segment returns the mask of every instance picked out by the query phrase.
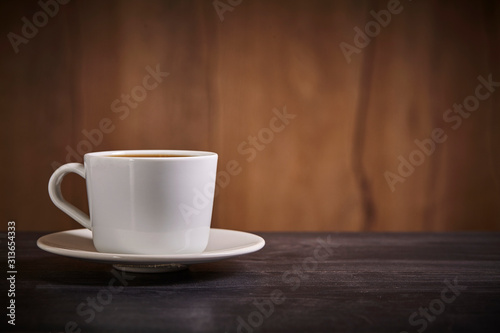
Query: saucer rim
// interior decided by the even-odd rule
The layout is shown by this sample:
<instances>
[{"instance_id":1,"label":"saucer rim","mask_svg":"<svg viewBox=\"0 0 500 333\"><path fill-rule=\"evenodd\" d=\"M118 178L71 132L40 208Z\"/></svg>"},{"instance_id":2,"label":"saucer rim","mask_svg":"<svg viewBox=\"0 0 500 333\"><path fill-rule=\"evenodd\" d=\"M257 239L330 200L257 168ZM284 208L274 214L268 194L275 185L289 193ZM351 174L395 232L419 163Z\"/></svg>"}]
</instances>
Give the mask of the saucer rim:
<instances>
[{"instance_id":1,"label":"saucer rim","mask_svg":"<svg viewBox=\"0 0 500 333\"><path fill-rule=\"evenodd\" d=\"M251 235L254 239L250 245L244 245L218 250L206 251L194 254L145 255L141 254L105 253L103 252L91 251L83 249L70 249L47 244L51 238L62 235L76 232L78 236L82 237L81 233L91 233L91 230L84 228L79 228L51 233L40 237L36 243L39 248L50 253L67 257L99 262L116 264L120 263L137 264L156 264L173 263L188 264L201 263L226 259L258 251L265 246L265 241L262 237L252 233L242 231L218 228L210 228L210 232L224 233L246 235Z\"/></svg>"}]
</instances>

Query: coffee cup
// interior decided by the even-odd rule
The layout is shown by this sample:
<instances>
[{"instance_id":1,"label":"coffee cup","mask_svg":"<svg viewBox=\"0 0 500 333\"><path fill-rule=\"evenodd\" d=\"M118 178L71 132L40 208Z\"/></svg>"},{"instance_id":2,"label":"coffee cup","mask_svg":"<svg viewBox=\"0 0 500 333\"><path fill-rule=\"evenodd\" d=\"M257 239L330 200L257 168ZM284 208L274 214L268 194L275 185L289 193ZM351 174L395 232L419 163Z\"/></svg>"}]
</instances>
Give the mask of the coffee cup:
<instances>
[{"instance_id":1,"label":"coffee cup","mask_svg":"<svg viewBox=\"0 0 500 333\"><path fill-rule=\"evenodd\" d=\"M124 150L88 153L84 155L84 164L76 163L68 163L57 169L50 178L48 186L49 196L56 206L83 226L91 230L96 251L110 253L156 255L183 254L193 254L203 252L208 243L212 213L218 155L212 152L176 150ZM61 184L65 175L72 172L80 175L86 182L90 217L65 200L61 192Z\"/></svg>"}]
</instances>

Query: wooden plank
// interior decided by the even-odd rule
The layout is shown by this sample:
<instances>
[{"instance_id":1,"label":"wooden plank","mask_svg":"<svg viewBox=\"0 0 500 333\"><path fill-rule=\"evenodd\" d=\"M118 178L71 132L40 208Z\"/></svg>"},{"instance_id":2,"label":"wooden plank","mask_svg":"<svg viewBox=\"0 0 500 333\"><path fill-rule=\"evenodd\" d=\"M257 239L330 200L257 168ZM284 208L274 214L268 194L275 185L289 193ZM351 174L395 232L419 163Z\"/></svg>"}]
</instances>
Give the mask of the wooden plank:
<instances>
[{"instance_id":1,"label":"wooden plank","mask_svg":"<svg viewBox=\"0 0 500 333\"><path fill-rule=\"evenodd\" d=\"M134 332L142 330L188 332L192 331L223 332L271 331L276 332L330 332L334 331L357 332L413 332L425 327L427 332L460 332L467 331L496 332L500 321L498 316L500 291L498 281L500 277L499 257L500 235L496 233L260 233L266 240L266 246L258 252L224 261L190 266L188 270L175 273L157 274L121 273L106 265L53 255L36 248L35 241L41 234L18 233L17 238L16 329L24 330L63 331L69 321L84 331ZM242 322L251 323L250 329L240 328ZM427 317L419 311L425 311L432 316ZM93 312L92 299L97 306ZM276 304L274 295L280 295Z\"/></svg>"},{"instance_id":2,"label":"wooden plank","mask_svg":"<svg viewBox=\"0 0 500 333\"><path fill-rule=\"evenodd\" d=\"M72 59L75 34L74 26L69 24L72 16L71 4L60 8L59 13L44 26L39 28L37 34L26 43L19 45L19 52L15 53L8 39L2 37L1 58L1 99L5 103L0 114L4 127L0 135L2 158L0 169L2 189L0 198L2 226L2 230L6 229L6 221L15 219L19 230L42 230L67 229L78 225L66 217L53 206L48 198L47 187L48 180L53 170L52 163L63 160L66 146L72 143L75 123L75 108L80 107L74 99L77 83ZM10 32L21 34L23 24L22 17L32 19L34 14L41 10L37 2L2 2L2 34ZM64 191L71 197L70 191ZM71 181L64 185L70 185Z\"/></svg>"},{"instance_id":3,"label":"wooden plank","mask_svg":"<svg viewBox=\"0 0 500 333\"><path fill-rule=\"evenodd\" d=\"M1 96L4 106L0 114L4 128L0 138L1 152L10 161L1 165L0 220L17 220L20 230L58 230L80 227L51 204L46 189L54 164L77 160L87 150L166 148L212 150L219 153L219 192L215 202L213 226L246 230L500 230L500 119L497 110L500 105L499 92L492 93L455 131L442 118L447 109L475 92L479 75L499 81L500 9L496 2L472 2L435 3L428 1L401 1L402 12L391 15L391 21L348 61L340 48L342 42L355 45L356 30L375 20L371 11L387 10L388 1L243 1L224 12L222 22L211 1L91 1L62 4L58 12L16 55L6 37L0 42ZM387 171L397 173L400 155L406 159L418 148L414 141L427 139L435 128L445 128L448 138L392 192L383 174ZM40 8L37 2L3 1L1 5L0 31L6 36L10 31L21 33L23 15L31 19ZM148 67L171 73L134 106L114 113L111 104L123 107L122 94L138 93ZM74 175L64 182L64 193L75 205L87 209L83 181ZM84 133L94 132L104 118L111 119L114 129L91 142ZM271 121L285 109L292 117L282 130L271 131ZM226 177L232 161L238 161L240 173Z\"/></svg>"},{"instance_id":4,"label":"wooden plank","mask_svg":"<svg viewBox=\"0 0 500 333\"><path fill-rule=\"evenodd\" d=\"M282 2L250 2L241 4L220 23L217 45L218 69L216 85L216 108L219 114L215 132L221 142L222 168L231 160L238 161L242 169L241 174L232 178L230 184L217 199L218 215L222 220L222 226L234 228L269 230L307 230L330 229L356 230L360 228L359 197L349 165L354 112L359 91L359 65L348 65L339 49L339 39L351 37L353 19L361 15L356 5L318 2ZM273 109L283 112L285 106L288 113L297 116L270 140L265 135L274 116ZM259 133L264 139L257 142L252 155L249 150L251 137L259 137ZM238 152L239 145L243 145L243 155ZM276 15L266 15L262 13L276 13Z\"/></svg>"},{"instance_id":5,"label":"wooden plank","mask_svg":"<svg viewBox=\"0 0 500 333\"><path fill-rule=\"evenodd\" d=\"M463 229L476 228L496 228L500 217L497 194L491 173L482 171L489 164L492 154L483 133L498 133L488 127L497 127L500 123L490 124L490 112L493 108L492 99L485 100L470 119L465 119L460 127L454 130L443 116L454 103L462 103L467 96L474 95L479 75L485 76L493 72L488 60L488 41L484 25L471 22L483 22L484 8L480 5L468 3L454 4L419 2L405 5L404 9L374 41L374 61L367 124L365 162L372 187L372 196L376 209L373 230L441 230L449 228ZM412 154L416 162L419 155L424 157L423 164L415 167L404 183L398 182L392 194L383 175L388 170L395 173L400 163L398 156L410 161ZM415 142L430 139L432 130L442 128L447 139L444 143L436 144L436 150L429 156L421 152ZM472 220L483 221L473 226Z\"/></svg>"}]
</instances>

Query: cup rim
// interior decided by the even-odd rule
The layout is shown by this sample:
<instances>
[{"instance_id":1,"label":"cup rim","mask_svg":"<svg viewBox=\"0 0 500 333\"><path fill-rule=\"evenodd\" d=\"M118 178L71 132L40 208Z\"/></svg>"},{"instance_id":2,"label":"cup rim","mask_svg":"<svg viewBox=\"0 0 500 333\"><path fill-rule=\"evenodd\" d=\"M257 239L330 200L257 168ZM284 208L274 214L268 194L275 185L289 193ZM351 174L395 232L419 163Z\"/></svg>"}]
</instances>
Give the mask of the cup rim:
<instances>
[{"instance_id":1,"label":"cup rim","mask_svg":"<svg viewBox=\"0 0 500 333\"><path fill-rule=\"evenodd\" d=\"M123 156L127 159L138 160L174 160L189 159L206 157L213 156L217 156L217 153L213 152L206 151L190 150L180 150L158 149L139 149L137 150L116 150L93 152L87 153L83 156L86 157L113 158L123 155L140 155L138 156ZM153 154L178 155L191 155L189 156L139 156L142 155L155 155Z\"/></svg>"}]
</instances>

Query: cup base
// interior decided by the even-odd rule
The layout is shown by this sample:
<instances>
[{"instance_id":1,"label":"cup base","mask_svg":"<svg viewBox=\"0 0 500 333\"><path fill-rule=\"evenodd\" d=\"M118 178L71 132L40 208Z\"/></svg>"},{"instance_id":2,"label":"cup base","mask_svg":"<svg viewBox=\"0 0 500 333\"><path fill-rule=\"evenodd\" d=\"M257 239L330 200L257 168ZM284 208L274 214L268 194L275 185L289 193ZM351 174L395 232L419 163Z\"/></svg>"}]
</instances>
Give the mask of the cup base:
<instances>
[{"instance_id":1,"label":"cup base","mask_svg":"<svg viewBox=\"0 0 500 333\"><path fill-rule=\"evenodd\" d=\"M111 227L106 227L94 225L92 230L93 238L93 244L98 252L107 253L123 254L144 255L182 255L201 254L206 248L210 233L210 225L200 226L191 228L175 230L163 231L159 230L155 231L144 231Z\"/></svg>"},{"instance_id":2,"label":"cup base","mask_svg":"<svg viewBox=\"0 0 500 333\"><path fill-rule=\"evenodd\" d=\"M116 269L126 272L137 273L161 273L181 271L187 269L188 265L173 263L169 264L138 264L140 265L115 264L112 266Z\"/></svg>"}]
</instances>

